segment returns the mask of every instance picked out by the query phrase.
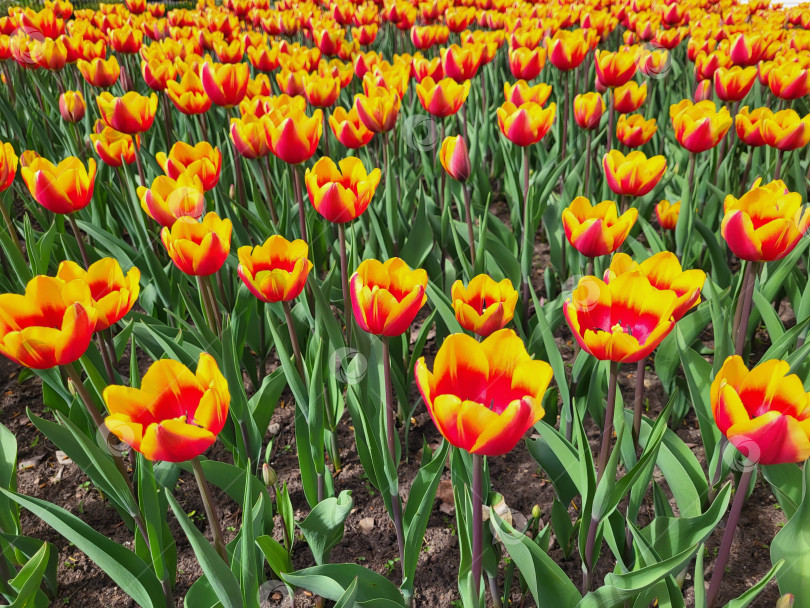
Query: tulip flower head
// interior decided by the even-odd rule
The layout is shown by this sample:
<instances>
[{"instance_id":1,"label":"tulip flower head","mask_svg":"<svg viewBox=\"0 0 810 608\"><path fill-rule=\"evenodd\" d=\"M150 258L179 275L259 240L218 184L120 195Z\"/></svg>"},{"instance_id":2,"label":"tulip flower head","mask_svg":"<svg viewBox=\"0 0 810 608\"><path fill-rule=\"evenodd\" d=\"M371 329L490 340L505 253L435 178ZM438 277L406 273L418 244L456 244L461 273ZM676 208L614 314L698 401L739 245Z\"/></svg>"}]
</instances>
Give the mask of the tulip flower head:
<instances>
[{"instance_id":1,"label":"tulip flower head","mask_svg":"<svg viewBox=\"0 0 810 608\"><path fill-rule=\"evenodd\" d=\"M181 174L186 173L193 175L199 178L204 191L211 191L217 184L220 177L222 158L221 152L205 140L193 145L183 142L176 142L172 147L168 155L162 152L156 154L157 162L168 176L175 180L179 178Z\"/></svg>"},{"instance_id":2,"label":"tulip flower head","mask_svg":"<svg viewBox=\"0 0 810 608\"><path fill-rule=\"evenodd\" d=\"M348 111L342 107L336 107L329 117L329 125L336 139L342 144L350 149L358 149L363 147L369 143L374 136L374 132L368 130L361 120L356 107L352 107Z\"/></svg>"},{"instance_id":3,"label":"tulip flower head","mask_svg":"<svg viewBox=\"0 0 810 608\"><path fill-rule=\"evenodd\" d=\"M5 191L12 183L16 175L19 160L14 150L13 146L9 143L0 142L0 192Z\"/></svg>"},{"instance_id":4,"label":"tulip flower head","mask_svg":"<svg viewBox=\"0 0 810 608\"><path fill-rule=\"evenodd\" d=\"M328 157L323 157L316 162L314 166L305 172L305 183L310 200L319 214L329 221L335 223L347 223L359 217L370 204L381 178L381 171L377 168L368 173L358 157L347 157L337 164Z\"/></svg>"},{"instance_id":5,"label":"tulip flower head","mask_svg":"<svg viewBox=\"0 0 810 608\"><path fill-rule=\"evenodd\" d=\"M86 270L70 260L61 262L55 276L69 284L74 281L85 283L89 288L93 306L96 316L94 331L101 331L120 321L133 307L139 294L140 270L133 266L125 275L117 261L113 258L108 257L97 261Z\"/></svg>"},{"instance_id":6,"label":"tulip flower head","mask_svg":"<svg viewBox=\"0 0 810 608\"><path fill-rule=\"evenodd\" d=\"M441 118L447 117L457 113L468 96L471 84L469 80L461 84L450 78L446 78L436 82L429 76L416 85L416 93L424 109L432 115Z\"/></svg>"},{"instance_id":7,"label":"tulip flower head","mask_svg":"<svg viewBox=\"0 0 810 608\"><path fill-rule=\"evenodd\" d=\"M95 314L89 288L86 283L80 281L68 283L58 278L37 275L27 283L24 294L0 294L0 353L20 365L35 369L46 369L74 362L84 354L89 345L96 322Z\"/></svg>"},{"instance_id":8,"label":"tulip flower head","mask_svg":"<svg viewBox=\"0 0 810 608\"><path fill-rule=\"evenodd\" d=\"M664 199L657 203L655 209L656 219L663 230L675 230L680 212L681 202L670 203L668 200Z\"/></svg>"},{"instance_id":9,"label":"tulip flower head","mask_svg":"<svg viewBox=\"0 0 810 608\"><path fill-rule=\"evenodd\" d=\"M471 279L466 288L460 279L454 283L451 289L451 299L456 318L460 325L465 329L472 332L481 337L486 337L494 332L503 328L513 319L519 293L513 287L511 281L507 279L497 282L488 275L480 274Z\"/></svg>"},{"instance_id":10,"label":"tulip flower head","mask_svg":"<svg viewBox=\"0 0 810 608\"><path fill-rule=\"evenodd\" d=\"M449 47L440 49L443 73L447 77L452 78L458 82L462 82L469 80L475 76L482 62L482 53L472 45L459 46L454 44Z\"/></svg>"},{"instance_id":11,"label":"tulip flower head","mask_svg":"<svg viewBox=\"0 0 810 608\"><path fill-rule=\"evenodd\" d=\"M790 374L790 363L780 360L769 360L761 363L749 371L741 357L733 355L726 360L712 383L710 397L713 415L719 429L738 450L752 463L766 465L805 462L810 456L810 394L804 391L802 381L794 374Z\"/></svg>"},{"instance_id":12,"label":"tulip flower head","mask_svg":"<svg viewBox=\"0 0 810 608\"><path fill-rule=\"evenodd\" d=\"M575 95L573 106L575 120L582 129L592 130L598 128L602 117L606 109L606 105L603 98L600 94L593 92Z\"/></svg>"},{"instance_id":13,"label":"tulip flower head","mask_svg":"<svg viewBox=\"0 0 810 608\"><path fill-rule=\"evenodd\" d=\"M238 153L242 156L249 159L255 159L263 157L270 153L270 149L264 122L263 120L252 114L247 114L240 118L231 118L230 132L231 138Z\"/></svg>"},{"instance_id":14,"label":"tulip flower head","mask_svg":"<svg viewBox=\"0 0 810 608\"><path fill-rule=\"evenodd\" d=\"M375 335L391 337L398 336L405 332L427 300L426 291L428 280L427 273L421 269L411 270L401 258L392 258L384 262L373 259L363 261L350 279L350 295L355 319L361 329Z\"/></svg>"},{"instance_id":15,"label":"tulip flower head","mask_svg":"<svg viewBox=\"0 0 810 608\"><path fill-rule=\"evenodd\" d=\"M604 50L594 51L595 59L596 74L599 81L605 86L610 88L619 87L623 85L633 78L637 68L635 53L631 51L622 51L612 52Z\"/></svg>"},{"instance_id":16,"label":"tulip flower head","mask_svg":"<svg viewBox=\"0 0 810 608\"><path fill-rule=\"evenodd\" d=\"M354 108L365 127L375 133L382 133L390 131L395 125L399 113L401 101L397 93L380 87L372 87L366 95L360 94L355 95Z\"/></svg>"},{"instance_id":17,"label":"tulip flower head","mask_svg":"<svg viewBox=\"0 0 810 608\"><path fill-rule=\"evenodd\" d=\"M643 196L651 191L658 183L666 170L666 158L659 155L648 159L644 153L639 151L632 151L626 156L617 150L612 150L603 156L603 167L608 185L612 191L619 195L636 196Z\"/></svg>"},{"instance_id":18,"label":"tulip flower head","mask_svg":"<svg viewBox=\"0 0 810 608\"><path fill-rule=\"evenodd\" d=\"M643 104L647 96L647 83L643 83L640 87L636 81L631 80L624 84L615 88L613 92L614 106L616 112L620 113L627 114L637 111Z\"/></svg>"},{"instance_id":19,"label":"tulip flower head","mask_svg":"<svg viewBox=\"0 0 810 608\"><path fill-rule=\"evenodd\" d=\"M202 183L196 175L183 173L179 175L177 180L167 176L159 176L154 179L150 188L142 186L137 188L137 193L144 211L162 226L170 228L181 217L200 218L205 210L205 204Z\"/></svg>"},{"instance_id":20,"label":"tulip flower head","mask_svg":"<svg viewBox=\"0 0 810 608\"><path fill-rule=\"evenodd\" d=\"M721 233L733 253L740 259L755 262L764 262L782 259L793 250L810 225L810 210L802 210L802 195L788 190L784 182L777 180L761 186L761 179L757 179L752 188L738 199L729 194L724 201L724 215L721 225Z\"/></svg>"},{"instance_id":21,"label":"tulip flower head","mask_svg":"<svg viewBox=\"0 0 810 608\"><path fill-rule=\"evenodd\" d=\"M470 157L466 143L463 137L459 135L446 137L442 144L439 154L439 159L445 171L454 179L461 182L465 182L470 177L471 171Z\"/></svg>"},{"instance_id":22,"label":"tulip flower head","mask_svg":"<svg viewBox=\"0 0 810 608\"><path fill-rule=\"evenodd\" d=\"M63 120L71 123L75 123L79 121L84 117L86 110L86 104L81 91L66 91L59 96L59 109Z\"/></svg>"},{"instance_id":23,"label":"tulip flower head","mask_svg":"<svg viewBox=\"0 0 810 608\"><path fill-rule=\"evenodd\" d=\"M584 60L589 50L589 42L586 34L586 30L581 29L571 31L567 30L559 30L554 33L553 37L548 40L548 60L558 69L564 71L569 71L579 66Z\"/></svg>"},{"instance_id":24,"label":"tulip flower head","mask_svg":"<svg viewBox=\"0 0 810 608\"><path fill-rule=\"evenodd\" d=\"M116 97L106 91L97 96L97 101L102 120L111 128L122 133L133 135L147 131L153 124L157 108L158 101L157 94L152 93L150 97L144 97L133 91L127 93L121 97Z\"/></svg>"},{"instance_id":25,"label":"tulip flower head","mask_svg":"<svg viewBox=\"0 0 810 608\"><path fill-rule=\"evenodd\" d=\"M300 295L303 290L309 273L313 266L312 262L308 259L308 245L300 239L290 242L279 235L273 235L266 240L264 244L256 247L246 246L238 248L239 265L236 271L251 293L264 302L276 302L293 300Z\"/></svg>"},{"instance_id":26,"label":"tulip flower head","mask_svg":"<svg viewBox=\"0 0 810 608\"><path fill-rule=\"evenodd\" d=\"M771 91L776 97L786 100L793 100L810 95L810 69L803 67L800 63L792 62L788 62L774 66L769 73L768 78L768 85Z\"/></svg>"},{"instance_id":27,"label":"tulip flower head","mask_svg":"<svg viewBox=\"0 0 810 608\"><path fill-rule=\"evenodd\" d=\"M744 68L737 66L729 68L720 68L714 72L714 89L719 99L726 102L733 101L740 101L746 96L753 86L757 75L757 71L755 67L750 67Z\"/></svg>"},{"instance_id":28,"label":"tulip flower head","mask_svg":"<svg viewBox=\"0 0 810 608\"><path fill-rule=\"evenodd\" d=\"M463 334L454 334L445 339L436 356L432 371L428 370L424 358L420 358L415 367L416 383L433 420L441 434L454 446L478 455L495 456L506 454L514 448L528 430L544 416L542 398L552 378L552 370L547 362L531 359L519 337L511 329L502 329L492 334L482 342Z\"/></svg>"},{"instance_id":29,"label":"tulip flower head","mask_svg":"<svg viewBox=\"0 0 810 608\"><path fill-rule=\"evenodd\" d=\"M732 120L727 108L723 107L718 111L714 101L702 101L694 104L688 99L670 107L670 115L678 142L690 152L697 153L703 152L716 146L725 135L732 124Z\"/></svg>"},{"instance_id":30,"label":"tulip flower head","mask_svg":"<svg viewBox=\"0 0 810 608\"><path fill-rule=\"evenodd\" d=\"M285 162L293 165L301 163L312 157L316 150L322 134L323 124L323 111L316 108L311 117L306 115L304 111L294 106L279 108L266 115L263 119L268 144L273 154Z\"/></svg>"},{"instance_id":31,"label":"tulip flower head","mask_svg":"<svg viewBox=\"0 0 810 608\"><path fill-rule=\"evenodd\" d=\"M93 86L104 88L110 87L117 82L120 74L120 66L115 54L107 60L100 58L95 58L90 61L80 60L77 63L77 67L80 72L87 83Z\"/></svg>"},{"instance_id":32,"label":"tulip flower head","mask_svg":"<svg viewBox=\"0 0 810 608\"><path fill-rule=\"evenodd\" d=\"M510 71L516 79L531 80L538 77L545 64L546 56L545 48L540 47L532 49L525 47L511 48L508 55Z\"/></svg>"},{"instance_id":33,"label":"tulip flower head","mask_svg":"<svg viewBox=\"0 0 810 608\"><path fill-rule=\"evenodd\" d=\"M164 359L154 362L144 376L139 389L115 385L109 386L103 390L103 398L110 415L105 420L105 424L112 434L151 461L183 462L199 456L211 446L227 421L230 396L227 384L214 359L206 353L201 353L195 375L182 364L174 360Z\"/></svg>"},{"instance_id":34,"label":"tulip flower head","mask_svg":"<svg viewBox=\"0 0 810 608\"><path fill-rule=\"evenodd\" d=\"M23 164L21 172L24 181L33 198L45 208L55 213L68 214L82 209L88 205L92 197L97 166L94 159L89 159L87 169L77 157L68 157L56 165L44 158L37 156L27 164Z\"/></svg>"},{"instance_id":35,"label":"tulip flower head","mask_svg":"<svg viewBox=\"0 0 810 608\"><path fill-rule=\"evenodd\" d=\"M187 115L203 114L209 110L213 102L206 92L201 80L194 70L188 70L183 75L180 82L174 81L167 82L167 87L166 92L172 102L179 111Z\"/></svg>"},{"instance_id":36,"label":"tulip flower head","mask_svg":"<svg viewBox=\"0 0 810 608\"><path fill-rule=\"evenodd\" d=\"M794 109L786 109L775 113L770 117L764 120L763 129L763 137L766 144L781 151L795 150L806 146L810 140L810 114L802 118Z\"/></svg>"},{"instance_id":37,"label":"tulip flower head","mask_svg":"<svg viewBox=\"0 0 810 608\"><path fill-rule=\"evenodd\" d=\"M700 303L700 294L706 278L705 272L697 269L683 270L677 256L668 250L653 255L640 263L635 262L630 256L624 253L616 253L613 257L609 268L605 273L605 282L608 283L620 275L629 272L639 272L645 276L656 289L674 291L678 298L673 313L673 317L675 321L679 320L691 309Z\"/></svg>"},{"instance_id":38,"label":"tulip flower head","mask_svg":"<svg viewBox=\"0 0 810 608\"><path fill-rule=\"evenodd\" d=\"M518 106L530 101L542 106L546 103L552 91L552 86L542 82L535 85L530 85L524 80L519 80L513 84L504 83L504 93L505 101L511 101L514 105Z\"/></svg>"},{"instance_id":39,"label":"tulip flower head","mask_svg":"<svg viewBox=\"0 0 810 608\"><path fill-rule=\"evenodd\" d=\"M657 130L656 119L652 118L647 121L642 114L633 114L631 115L621 114L617 122L616 133L618 138L621 143L630 148L636 148L648 143Z\"/></svg>"},{"instance_id":40,"label":"tulip flower head","mask_svg":"<svg viewBox=\"0 0 810 608\"><path fill-rule=\"evenodd\" d=\"M772 111L766 107L756 108L749 112L748 105L739 110L735 117L735 128L739 139L749 146L754 147L762 146L766 144L765 137L765 125L774 115Z\"/></svg>"},{"instance_id":41,"label":"tulip flower head","mask_svg":"<svg viewBox=\"0 0 810 608\"><path fill-rule=\"evenodd\" d=\"M218 64L206 61L203 65L200 72L200 77L204 91L214 104L226 108L230 108L238 105L246 95L249 77L249 65L244 63L224 64Z\"/></svg>"},{"instance_id":42,"label":"tulip flower head","mask_svg":"<svg viewBox=\"0 0 810 608\"><path fill-rule=\"evenodd\" d=\"M562 213L562 222L567 239L572 246L587 257L596 257L613 253L622 245L636 221L638 214L638 209L631 208L619 217L618 208L614 201L603 201L593 207L588 199L578 195Z\"/></svg>"},{"instance_id":43,"label":"tulip flower head","mask_svg":"<svg viewBox=\"0 0 810 608\"><path fill-rule=\"evenodd\" d=\"M656 289L647 277L638 272L628 272L618 276L607 284L595 277L587 276L581 279L571 298L563 303L563 312L576 340L581 348L599 360L608 360L620 363L634 363L648 356L674 328L673 314L679 298L674 291Z\"/></svg>"},{"instance_id":44,"label":"tulip flower head","mask_svg":"<svg viewBox=\"0 0 810 608\"><path fill-rule=\"evenodd\" d=\"M545 136L553 124L556 112L556 106L555 102L545 108L533 102L527 102L518 107L508 100L497 109L498 124L502 133L513 143L523 147L537 143Z\"/></svg>"},{"instance_id":45,"label":"tulip flower head","mask_svg":"<svg viewBox=\"0 0 810 608\"><path fill-rule=\"evenodd\" d=\"M229 253L232 228L231 220L226 219L222 220L216 213L210 212L199 222L191 217L185 216L178 218L170 228L164 226L161 232L161 239L171 259L183 273L193 276L208 276L218 271L224 263Z\"/></svg>"}]
</instances>

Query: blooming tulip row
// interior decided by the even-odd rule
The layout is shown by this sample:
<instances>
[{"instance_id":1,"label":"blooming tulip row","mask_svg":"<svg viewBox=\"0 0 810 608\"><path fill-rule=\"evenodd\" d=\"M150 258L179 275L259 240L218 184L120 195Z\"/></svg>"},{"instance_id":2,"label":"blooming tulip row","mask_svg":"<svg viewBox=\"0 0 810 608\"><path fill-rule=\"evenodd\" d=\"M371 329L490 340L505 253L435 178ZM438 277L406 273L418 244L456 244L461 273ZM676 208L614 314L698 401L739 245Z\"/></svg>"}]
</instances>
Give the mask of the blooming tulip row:
<instances>
[{"instance_id":1,"label":"blooming tulip row","mask_svg":"<svg viewBox=\"0 0 810 608\"><path fill-rule=\"evenodd\" d=\"M31 424L77 465L121 517L134 542L123 547L87 525L66 503L52 504L18 491L13 456L0 463L0 530L12 551L0 551L0 593L10 605L43 605L57 598L48 568L51 544L24 536L19 508L30 510L88 556L139 606L264 606L266 588L280 580L295 603L410 607L448 597L423 584L424 541L441 481L453 485L459 603L471 608L554 601L563 606L684 604L684 573L690 573L695 606L744 605L779 588L785 606L808 607L810 580L800 534L810 523L810 376L807 189L810 169L810 10L734 0L534 2L495 0L279 0L202 0L189 10L135 0L77 10L66 0L49 0L43 9L12 7L0 20L0 212L0 354L40 378L46 407L26 411ZM368 497L346 490L345 460L358 460L368 487L379 494L397 550L375 542L378 571L330 560L353 515L368 516ZM770 538L770 562L740 564L763 580L752 586L723 584L741 513L772 508L746 496L760 483L778 499L785 527ZM522 523L513 489L496 473L508 453L517 479L534 470L551 482L531 489L537 505ZM177 529L166 522L171 510L201 570L190 587L178 582ZM193 476L205 513L205 531L191 521L176 482ZM239 506L238 526L223 529L215 486ZM298 467L285 469L277 448L295 450ZM13 433L0 424L0 445L17 447ZM685 423L699 428L699 443L683 434ZM577 549L574 568L556 563ZM292 428L269 432L281 418Z\"/></svg>"}]
</instances>

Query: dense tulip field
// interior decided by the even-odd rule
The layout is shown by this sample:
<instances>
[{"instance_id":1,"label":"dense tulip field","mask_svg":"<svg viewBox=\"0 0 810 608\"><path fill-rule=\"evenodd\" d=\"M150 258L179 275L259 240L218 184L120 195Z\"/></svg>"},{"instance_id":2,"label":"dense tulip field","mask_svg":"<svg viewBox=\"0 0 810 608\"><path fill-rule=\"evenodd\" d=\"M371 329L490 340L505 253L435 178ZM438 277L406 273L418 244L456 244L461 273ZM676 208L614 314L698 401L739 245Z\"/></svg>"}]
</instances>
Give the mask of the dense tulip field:
<instances>
[{"instance_id":1,"label":"dense tulip field","mask_svg":"<svg viewBox=\"0 0 810 608\"><path fill-rule=\"evenodd\" d=\"M720 0L210 0L183 8L137 0L79 8L64 0L47 0L43 7L10 7L0 19L0 355L0 603L11 606L282 607L545 606L556 608L810 606L810 304L807 191L810 166L810 7Z\"/></svg>"}]
</instances>

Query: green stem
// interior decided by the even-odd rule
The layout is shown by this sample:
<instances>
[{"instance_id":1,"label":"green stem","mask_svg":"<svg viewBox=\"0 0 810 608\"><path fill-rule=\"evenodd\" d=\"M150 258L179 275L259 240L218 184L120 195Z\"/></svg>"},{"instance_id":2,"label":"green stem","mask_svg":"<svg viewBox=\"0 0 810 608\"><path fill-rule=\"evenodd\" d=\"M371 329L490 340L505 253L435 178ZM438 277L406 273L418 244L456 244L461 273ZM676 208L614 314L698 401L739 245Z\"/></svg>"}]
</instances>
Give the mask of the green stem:
<instances>
[{"instance_id":1,"label":"green stem","mask_svg":"<svg viewBox=\"0 0 810 608\"><path fill-rule=\"evenodd\" d=\"M85 269L90 267L89 260L81 234L77 225L71 214L66 214L65 216L74 234Z\"/></svg>"},{"instance_id":2,"label":"green stem","mask_svg":"<svg viewBox=\"0 0 810 608\"><path fill-rule=\"evenodd\" d=\"M647 358L645 357L638 362L637 368L634 401L634 409L632 433L633 442L635 451L638 452L639 446L639 441L645 385L645 369Z\"/></svg>"},{"instance_id":3,"label":"green stem","mask_svg":"<svg viewBox=\"0 0 810 608\"><path fill-rule=\"evenodd\" d=\"M471 198L469 188L466 183L462 183L462 188L464 195L464 201L469 244L470 248L470 256L471 264L474 273L475 259L475 248L476 248L474 236L471 202Z\"/></svg>"},{"instance_id":4,"label":"green stem","mask_svg":"<svg viewBox=\"0 0 810 608\"><path fill-rule=\"evenodd\" d=\"M744 276L744 290L740 292L741 308L740 320L735 339L735 354L742 356L745 347L748 330L748 326L753 303L753 293L760 264L756 262L747 262L746 269L747 281Z\"/></svg>"},{"instance_id":5,"label":"green stem","mask_svg":"<svg viewBox=\"0 0 810 608\"><path fill-rule=\"evenodd\" d=\"M477 602L479 596L482 575L483 555L483 456L476 454L472 454L472 510L472 574L474 595Z\"/></svg>"},{"instance_id":6,"label":"green stem","mask_svg":"<svg viewBox=\"0 0 810 608\"><path fill-rule=\"evenodd\" d=\"M396 428L394 422L394 409L393 386L391 377L390 354L389 338L386 336L382 338L382 354L384 373L386 408L386 420L387 442L389 452L395 471L398 467L396 448ZM402 517L402 506L397 482L396 492L391 494L392 516L396 532L401 566L404 579L404 533Z\"/></svg>"},{"instance_id":7,"label":"green stem","mask_svg":"<svg viewBox=\"0 0 810 608\"><path fill-rule=\"evenodd\" d=\"M304 206L303 194L299 167L295 165L291 165L291 169L293 173L293 182L295 197L299 207L299 214L300 236L302 240L307 241L306 210Z\"/></svg>"},{"instance_id":8,"label":"green stem","mask_svg":"<svg viewBox=\"0 0 810 608\"><path fill-rule=\"evenodd\" d=\"M191 462L197 484L199 488L206 512L206 516L210 524L213 538L213 545L225 563L229 563L227 552L216 508L206 479L200 462L199 457L195 457Z\"/></svg>"},{"instance_id":9,"label":"green stem","mask_svg":"<svg viewBox=\"0 0 810 608\"><path fill-rule=\"evenodd\" d=\"M344 316L346 328L346 342L348 346L351 341L351 330L353 317L348 278L348 265L347 250L345 230L345 224L338 224L338 230L340 253L341 278L343 295L344 309Z\"/></svg>"},{"instance_id":10,"label":"green stem","mask_svg":"<svg viewBox=\"0 0 810 608\"><path fill-rule=\"evenodd\" d=\"M281 301L282 306L291 341L294 356L297 369L301 379L305 384L307 382L302 354L296 332L289 302Z\"/></svg>"},{"instance_id":11,"label":"green stem","mask_svg":"<svg viewBox=\"0 0 810 608\"><path fill-rule=\"evenodd\" d=\"M598 465L597 484L603 476L609 457L613 428L613 421L615 408L618 374L618 363L611 361L606 409L602 435Z\"/></svg>"}]
</instances>

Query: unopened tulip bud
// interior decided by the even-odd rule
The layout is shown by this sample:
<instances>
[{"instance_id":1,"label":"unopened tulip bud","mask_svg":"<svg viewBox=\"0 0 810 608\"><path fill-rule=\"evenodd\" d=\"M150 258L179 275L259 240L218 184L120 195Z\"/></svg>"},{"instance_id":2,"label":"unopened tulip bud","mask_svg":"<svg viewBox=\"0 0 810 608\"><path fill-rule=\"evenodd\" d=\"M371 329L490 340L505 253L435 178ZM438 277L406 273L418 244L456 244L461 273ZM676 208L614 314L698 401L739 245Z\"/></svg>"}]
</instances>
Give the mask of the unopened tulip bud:
<instances>
[{"instance_id":1,"label":"unopened tulip bud","mask_svg":"<svg viewBox=\"0 0 810 608\"><path fill-rule=\"evenodd\" d=\"M712 84L711 80L703 79L698 85L695 91L694 98L694 102L697 103L701 101L708 100L712 99Z\"/></svg>"},{"instance_id":2,"label":"unopened tulip bud","mask_svg":"<svg viewBox=\"0 0 810 608\"><path fill-rule=\"evenodd\" d=\"M776 608L792 608L793 604L794 604L795 598L792 594L788 593L780 597L776 604Z\"/></svg>"},{"instance_id":3,"label":"unopened tulip bud","mask_svg":"<svg viewBox=\"0 0 810 608\"><path fill-rule=\"evenodd\" d=\"M464 139L460 136L448 136L442 143L439 156L441 164L447 173L454 179L458 181L463 182L469 179L471 172L471 166L468 149Z\"/></svg>"},{"instance_id":4,"label":"unopened tulip bud","mask_svg":"<svg viewBox=\"0 0 810 608\"><path fill-rule=\"evenodd\" d=\"M60 95L59 102L59 107L60 113L63 119L68 122L75 123L79 121L84 117L86 110L86 104L81 91L66 91Z\"/></svg>"},{"instance_id":5,"label":"unopened tulip bud","mask_svg":"<svg viewBox=\"0 0 810 608\"><path fill-rule=\"evenodd\" d=\"M541 514L541 509L539 505L534 505L531 512L531 516L536 520L540 518Z\"/></svg>"},{"instance_id":6,"label":"unopened tulip bud","mask_svg":"<svg viewBox=\"0 0 810 608\"><path fill-rule=\"evenodd\" d=\"M262 469L262 475L265 486L275 486L278 481L278 476L274 469L264 462Z\"/></svg>"}]
</instances>

